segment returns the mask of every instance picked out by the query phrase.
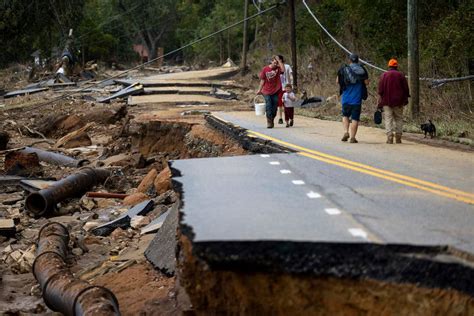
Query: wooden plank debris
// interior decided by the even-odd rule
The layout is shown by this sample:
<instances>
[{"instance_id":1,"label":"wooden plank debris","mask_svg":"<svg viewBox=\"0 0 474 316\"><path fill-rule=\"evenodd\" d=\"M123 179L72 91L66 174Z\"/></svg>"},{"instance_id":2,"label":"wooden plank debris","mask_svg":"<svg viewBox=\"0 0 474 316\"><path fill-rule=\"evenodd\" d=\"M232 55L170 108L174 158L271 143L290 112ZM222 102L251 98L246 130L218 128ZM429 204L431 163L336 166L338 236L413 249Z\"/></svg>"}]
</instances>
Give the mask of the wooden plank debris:
<instances>
[{"instance_id":1,"label":"wooden plank debris","mask_svg":"<svg viewBox=\"0 0 474 316\"><path fill-rule=\"evenodd\" d=\"M142 93L144 89L142 85L138 83L135 83L127 87L108 97L96 100L100 103L108 103L112 100L118 98L123 98L132 95L134 95Z\"/></svg>"},{"instance_id":2,"label":"wooden plank debris","mask_svg":"<svg viewBox=\"0 0 474 316\"><path fill-rule=\"evenodd\" d=\"M133 96L129 97L128 102L129 105L134 105L150 103L163 103L186 104L210 104L232 102L230 101L221 99L209 96L201 95L188 95L164 94L162 95L151 95Z\"/></svg>"},{"instance_id":3,"label":"wooden plank debris","mask_svg":"<svg viewBox=\"0 0 474 316\"><path fill-rule=\"evenodd\" d=\"M11 98L17 96L33 94L41 92L48 90L48 88L33 88L29 89L17 90L9 92L4 95L4 98Z\"/></svg>"}]
</instances>

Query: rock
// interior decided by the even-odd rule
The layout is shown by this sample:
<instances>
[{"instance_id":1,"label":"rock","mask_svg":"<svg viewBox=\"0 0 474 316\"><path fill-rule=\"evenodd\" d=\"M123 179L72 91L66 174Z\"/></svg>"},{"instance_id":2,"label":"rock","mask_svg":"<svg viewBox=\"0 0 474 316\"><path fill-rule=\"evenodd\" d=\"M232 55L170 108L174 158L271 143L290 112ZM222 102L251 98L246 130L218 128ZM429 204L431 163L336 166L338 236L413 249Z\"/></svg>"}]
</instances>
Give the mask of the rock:
<instances>
[{"instance_id":1,"label":"rock","mask_svg":"<svg viewBox=\"0 0 474 316\"><path fill-rule=\"evenodd\" d=\"M75 256L80 256L85 252L80 248L74 248L73 247L72 252Z\"/></svg>"},{"instance_id":2,"label":"rock","mask_svg":"<svg viewBox=\"0 0 474 316\"><path fill-rule=\"evenodd\" d=\"M89 231L94 228L99 226L100 224L99 222L91 221L92 222L88 222L84 224L83 228L85 231Z\"/></svg>"},{"instance_id":3,"label":"rock","mask_svg":"<svg viewBox=\"0 0 474 316\"><path fill-rule=\"evenodd\" d=\"M84 196L84 197L81 198L80 203L81 208L85 209L85 210L89 211L93 210L97 206L93 199L88 198Z\"/></svg>"},{"instance_id":4,"label":"rock","mask_svg":"<svg viewBox=\"0 0 474 316\"><path fill-rule=\"evenodd\" d=\"M160 172L156 178L154 182L155 189L158 194L162 194L171 189L171 176L172 176L170 168L168 166Z\"/></svg>"},{"instance_id":5,"label":"rock","mask_svg":"<svg viewBox=\"0 0 474 316\"><path fill-rule=\"evenodd\" d=\"M139 203L149 199L149 198L146 194L139 192L131 195L130 195L123 200L123 205L135 205Z\"/></svg>"},{"instance_id":6,"label":"rock","mask_svg":"<svg viewBox=\"0 0 474 316\"><path fill-rule=\"evenodd\" d=\"M35 297L40 298L42 295L41 289L39 284L36 284L32 286L30 290L30 295Z\"/></svg>"},{"instance_id":7,"label":"rock","mask_svg":"<svg viewBox=\"0 0 474 316\"><path fill-rule=\"evenodd\" d=\"M131 219L130 226L134 229L138 229L147 225L151 222L149 218L145 216L136 216Z\"/></svg>"},{"instance_id":8,"label":"rock","mask_svg":"<svg viewBox=\"0 0 474 316\"><path fill-rule=\"evenodd\" d=\"M128 165L128 162L130 158L130 156L126 154L118 154L120 155L116 155L106 158L108 159L103 160L104 166L124 166Z\"/></svg>"},{"instance_id":9,"label":"rock","mask_svg":"<svg viewBox=\"0 0 474 316\"><path fill-rule=\"evenodd\" d=\"M111 208L112 207L116 205L118 203L113 199L94 199L95 203L96 203L98 208L101 209Z\"/></svg>"},{"instance_id":10,"label":"rock","mask_svg":"<svg viewBox=\"0 0 474 316\"><path fill-rule=\"evenodd\" d=\"M154 200L155 204L160 205L160 204L164 205L168 205L173 203L177 201L178 197L177 197L175 192L171 190L168 191L160 195L156 198Z\"/></svg>"},{"instance_id":11,"label":"rock","mask_svg":"<svg viewBox=\"0 0 474 316\"><path fill-rule=\"evenodd\" d=\"M111 234L110 236L112 240L118 240L122 239L129 238L129 234L127 231L120 228L116 228Z\"/></svg>"},{"instance_id":12,"label":"rock","mask_svg":"<svg viewBox=\"0 0 474 316\"><path fill-rule=\"evenodd\" d=\"M21 232L21 236L26 239L32 241L37 239L38 235L39 229L26 229Z\"/></svg>"},{"instance_id":13,"label":"rock","mask_svg":"<svg viewBox=\"0 0 474 316\"><path fill-rule=\"evenodd\" d=\"M146 193L149 189L152 185L153 186L155 179L156 178L158 174L157 170L153 168L148 173L143 179L139 185L137 189L138 192Z\"/></svg>"},{"instance_id":14,"label":"rock","mask_svg":"<svg viewBox=\"0 0 474 316\"><path fill-rule=\"evenodd\" d=\"M89 245L98 244L102 244L102 239L100 237L94 236L90 235L92 236L85 236L83 240L84 245Z\"/></svg>"}]
</instances>

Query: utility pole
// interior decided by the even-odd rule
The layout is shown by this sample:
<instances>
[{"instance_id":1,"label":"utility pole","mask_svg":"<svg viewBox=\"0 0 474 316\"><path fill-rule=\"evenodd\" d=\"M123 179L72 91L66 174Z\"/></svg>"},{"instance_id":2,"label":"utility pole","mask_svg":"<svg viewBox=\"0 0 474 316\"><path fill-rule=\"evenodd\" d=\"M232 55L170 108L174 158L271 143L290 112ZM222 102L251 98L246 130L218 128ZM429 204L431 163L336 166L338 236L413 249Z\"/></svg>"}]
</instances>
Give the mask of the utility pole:
<instances>
[{"instance_id":1,"label":"utility pole","mask_svg":"<svg viewBox=\"0 0 474 316\"><path fill-rule=\"evenodd\" d=\"M407 0L407 20L408 24L407 28L408 48L408 77L410 93L409 110L409 116L413 119L420 113L419 98L419 53L418 30L418 6L417 4L418 0Z\"/></svg>"},{"instance_id":2,"label":"utility pole","mask_svg":"<svg viewBox=\"0 0 474 316\"><path fill-rule=\"evenodd\" d=\"M294 0L288 0L289 11L290 31L291 53L293 76L293 83L296 89L298 84L297 79L298 78L297 73L297 61L296 40L296 36L295 15L295 4Z\"/></svg>"},{"instance_id":3,"label":"utility pole","mask_svg":"<svg viewBox=\"0 0 474 316\"><path fill-rule=\"evenodd\" d=\"M248 42L248 38L247 40L248 34L248 19L247 21L248 15L248 11L249 1L251 0L244 0L244 15L243 34L243 48L241 64L241 75L245 75L245 74L247 70L247 62Z\"/></svg>"}]
</instances>

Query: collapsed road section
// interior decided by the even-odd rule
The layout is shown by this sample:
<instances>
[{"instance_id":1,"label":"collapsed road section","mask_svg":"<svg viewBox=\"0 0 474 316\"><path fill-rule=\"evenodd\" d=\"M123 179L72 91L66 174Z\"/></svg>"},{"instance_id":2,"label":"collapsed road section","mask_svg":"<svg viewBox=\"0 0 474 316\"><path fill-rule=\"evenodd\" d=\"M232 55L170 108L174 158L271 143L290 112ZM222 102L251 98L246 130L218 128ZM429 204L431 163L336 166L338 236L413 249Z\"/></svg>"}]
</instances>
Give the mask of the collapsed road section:
<instances>
[{"instance_id":1,"label":"collapsed road section","mask_svg":"<svg viewBox=\"0 0 474 316\"><path fill-rule=\"evenodd\" d=\"M342 213L332 199L315 193L317 189L301 179L304 175L289 171L296 161L303 158L291 153L281 154L275 152L248 156L177 160L171 162L174 189L181 193L181 203L178 209L170 214L146 252L146 257L165 273L177 275L198 315L217 314L327 315L332 314L342 315L363 313L414 314L449 314L468 315L474 311L474 263L471 255L444 245L419 243L405 244L394 238L384 238L363 227L348 214L344 214L335 221L328 214ZM229 134L245 135L245 131L209 117L208 122ZM245 142L262 143L251 138ZM295 199L295 195L308 198Z\"/></svg>"}]
</instances>

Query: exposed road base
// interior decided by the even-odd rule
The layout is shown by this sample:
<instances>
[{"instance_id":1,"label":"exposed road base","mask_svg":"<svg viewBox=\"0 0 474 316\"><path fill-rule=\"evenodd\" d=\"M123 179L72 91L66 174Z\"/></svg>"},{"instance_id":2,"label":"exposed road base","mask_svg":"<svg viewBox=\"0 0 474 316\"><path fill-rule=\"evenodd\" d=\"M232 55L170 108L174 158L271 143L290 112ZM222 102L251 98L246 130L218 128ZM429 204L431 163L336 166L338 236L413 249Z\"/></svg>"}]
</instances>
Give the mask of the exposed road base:
<instances>
[{"instance_id":1,"label":"exposed road base","mask_svg":"<svg viewBox=\"0 0 474 316\"><path fill-rule=\"evenodd\" d=\"M362 245L326 245L306 243L277 242L191 243L187 238L181 237L180 263L181 269L180 283L185 287L197 315L214 314L307 315L345 315L368 314L401 315L471 315L474 311L474 299L472 295L472 286L461 280L472 280L473 270L467 267L427 259L443 249L394 246L394 247ZM454 286L459 284L471 294L451 289L447 282ZM445 285L441 288L424 285L428 279L440 285Z\"/></svg>"}]
</instances>

